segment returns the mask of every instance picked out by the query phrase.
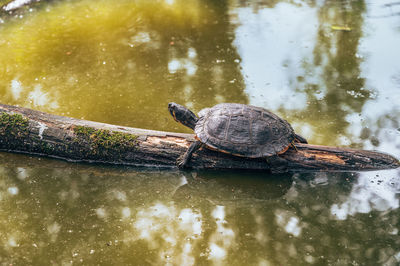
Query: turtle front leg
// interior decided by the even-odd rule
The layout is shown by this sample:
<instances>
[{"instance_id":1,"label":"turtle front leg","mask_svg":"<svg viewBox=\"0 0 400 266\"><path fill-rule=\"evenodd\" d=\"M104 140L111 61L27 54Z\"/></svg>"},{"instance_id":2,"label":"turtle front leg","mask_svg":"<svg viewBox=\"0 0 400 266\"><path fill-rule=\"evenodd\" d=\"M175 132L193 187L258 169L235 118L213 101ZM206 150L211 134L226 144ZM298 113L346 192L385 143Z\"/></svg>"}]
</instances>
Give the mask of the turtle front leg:
<instances>
[{"instance_id":1,"label":"turtle front leg","mask_svg":"<svg viewBox=\"0 0 400 266\"><path fill-rule=\"evenodd\" d=\"M281 158L277 155L272 155L274 156L267 157L266 160L267 162L270 166L270 170L272 174L275 174L288 172L288 164L287 160Z\"/></svg>"},{"instance_id":2,"label":"turtle front leg","mask_svg":"<svg viewBox=\"0 0 400 266\"><path fill-rule=\"evenodd\" d=\"M179 168L183 168L186 167L192 156L192 154L202 146L202 144L200 141L197 141L193 142L183 156L179 157L177 160L177 164Z\"/></svg>"}]
</instances>

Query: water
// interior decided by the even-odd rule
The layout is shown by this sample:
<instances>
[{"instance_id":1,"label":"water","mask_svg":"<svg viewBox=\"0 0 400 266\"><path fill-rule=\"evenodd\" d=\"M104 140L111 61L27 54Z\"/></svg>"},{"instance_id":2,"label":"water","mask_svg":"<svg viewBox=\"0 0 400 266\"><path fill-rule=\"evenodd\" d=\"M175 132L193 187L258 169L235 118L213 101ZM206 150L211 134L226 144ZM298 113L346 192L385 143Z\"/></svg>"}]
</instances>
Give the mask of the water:
<instances>
[{"instance_id":1,"label":"water","mask_svg":"<svg viewBox=\"0 0 400 266\"><path fill-rule=\"evenodd\" d=\"M236 102L252 104L270 109L291 122L296 131L312 143L380 150L400 158L400 49L400 5L389 1L143 1L84 0L43 3L14 16L3 15L0 31L0 102L78 118L136 127L181 132L191 131L173 121L166 109L168 101L175 101L191 108L194 112L221 102ZM274 176L257 172L227 172L161 171L71 163L0 152L0 263L6 265L130 265L309 265L400 265L399 211L400 170L359 173L323 173Z\"/></svg>"}]
</instances>

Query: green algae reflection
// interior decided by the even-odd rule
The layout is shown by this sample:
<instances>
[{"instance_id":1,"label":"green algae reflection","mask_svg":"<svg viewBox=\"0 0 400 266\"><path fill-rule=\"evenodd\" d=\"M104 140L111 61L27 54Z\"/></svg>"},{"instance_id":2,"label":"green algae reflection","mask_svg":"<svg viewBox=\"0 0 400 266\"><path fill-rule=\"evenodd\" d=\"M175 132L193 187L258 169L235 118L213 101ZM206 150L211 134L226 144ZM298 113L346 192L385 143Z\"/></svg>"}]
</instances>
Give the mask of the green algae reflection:
<instances>
[{"instance_id":1,"label":"green algae reflection","mask_svg":"<svg viewBox=\"0 0 400 266\"><path fill-rule=\"evenodd\" d=\"M232 40L225 15L226 10L223 5L210 2L208 6L196 0L186 1L94 1L65 1L45 5L32 13L26 12L22 18L10 20L6 26L0 28L0 95L3 103L28 107L56 114L98 121L144 128L185 130L168 117L166 106L169 101L179 102L197 110L222 101L237 102L246 102L238 64L239 58L231 44Z\"/></svg>"}]
</instances>

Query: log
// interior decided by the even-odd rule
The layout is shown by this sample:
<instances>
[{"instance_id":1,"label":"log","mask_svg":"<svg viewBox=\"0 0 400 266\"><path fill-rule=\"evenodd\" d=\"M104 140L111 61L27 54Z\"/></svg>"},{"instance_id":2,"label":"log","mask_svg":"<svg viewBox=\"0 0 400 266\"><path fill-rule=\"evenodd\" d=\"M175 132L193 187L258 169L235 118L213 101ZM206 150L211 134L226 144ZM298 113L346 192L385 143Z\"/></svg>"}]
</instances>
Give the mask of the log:
<instances>
[{"instance_id":1,"label":"log","mask_svg":"<svg viewBox=\"0 0 400 266\"><path fill-rule=\"evenodd\" d=\"M182 155L194 140L194 134L188 134L158 131L127 127L89 121L54 115L25 108L0 104L0 150L4 151L44 156L63 159L68 161L128 165L140 167L176 168L176 159ZM398 168L400 164L396 158L380 152L305 144L296 144L296 149L292 148L279 156L287 161L287 172L332 171L356 171L390 169ZM197 169L246 169L274 171L264 158L253 159L233 156L204 148L195 152L189 164L190 168Z\"/></svg>"},{"instance_id":2,"label":"log","mask_svg":"<svg viewBox=\"0 0 400 266\"><path fill-rule=\"evenodd\" d=\"M30 5L35 2L39 2L39 0L15 0L11 1L8 1L1 6L1 10L6 12L10 12L18 10L25 6Z\"/></svg>"}]
</instances>

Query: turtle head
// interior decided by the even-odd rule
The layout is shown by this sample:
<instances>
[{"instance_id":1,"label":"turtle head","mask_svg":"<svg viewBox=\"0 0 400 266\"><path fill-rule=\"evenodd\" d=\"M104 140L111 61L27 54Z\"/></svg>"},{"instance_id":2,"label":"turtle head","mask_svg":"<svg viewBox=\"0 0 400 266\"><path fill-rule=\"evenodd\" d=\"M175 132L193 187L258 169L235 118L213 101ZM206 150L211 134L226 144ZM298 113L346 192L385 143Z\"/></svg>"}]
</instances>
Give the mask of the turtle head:
<instances>
[{"instance_id":1,"label":"turtle head","mask_svg":"<svg viewBox=\"0 0 400 266\"><path fill-rule=\"evenodd\" d=\"M196 115L191 111L185 107L176 103L172 102L168 104L168 108L170 113L173 117L175 121L179 122L188 127L192 129L194 129L198 119Z\"/></svg>"}]
</instances>

